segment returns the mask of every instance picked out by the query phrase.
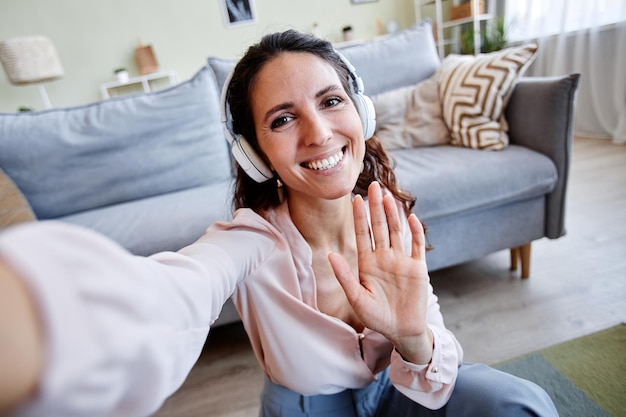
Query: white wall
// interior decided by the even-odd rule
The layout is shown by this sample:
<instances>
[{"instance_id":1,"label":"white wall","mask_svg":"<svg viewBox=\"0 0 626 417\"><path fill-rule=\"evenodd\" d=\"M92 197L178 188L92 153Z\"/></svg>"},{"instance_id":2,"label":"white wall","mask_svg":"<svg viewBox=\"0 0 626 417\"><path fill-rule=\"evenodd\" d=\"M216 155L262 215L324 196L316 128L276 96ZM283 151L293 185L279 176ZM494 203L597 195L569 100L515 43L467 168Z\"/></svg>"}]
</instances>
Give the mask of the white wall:
<instances>
[{"instance_id":1,"label":"white wall","mask_svg":"<svg viewBox=\"0 0 626 417\"><path fill-rule=\"evenodd\" d=\"M414 24L413 0L379 0L373 3L353 4L348 0L255 0L257 22L251 25L235 27L225 27L221 0L0 0L0 39L31 35L44 35L50 37L55 44L65 69L65 78L45 84L53 106L64 107L100 100L99 84L114 80L113 69L123 66L129 68L131 76L138 74L133 54L139 40L152 46L161 70L176 70L182 80L187 79L203 66L208 55L235 59L244 52L248 45L257 41L263 34L289 28L311 32L314 21L318 23L320 34L333 42L341 40L341 27L351 24L356 39L370 39L380 34L378 20L384 25L391 19L397 20L401 29ZM36 86L12 86L3 70L0 79L0 112L15 112L20 105L40 109L43 105Z\"/></svg>"}]
</instances>

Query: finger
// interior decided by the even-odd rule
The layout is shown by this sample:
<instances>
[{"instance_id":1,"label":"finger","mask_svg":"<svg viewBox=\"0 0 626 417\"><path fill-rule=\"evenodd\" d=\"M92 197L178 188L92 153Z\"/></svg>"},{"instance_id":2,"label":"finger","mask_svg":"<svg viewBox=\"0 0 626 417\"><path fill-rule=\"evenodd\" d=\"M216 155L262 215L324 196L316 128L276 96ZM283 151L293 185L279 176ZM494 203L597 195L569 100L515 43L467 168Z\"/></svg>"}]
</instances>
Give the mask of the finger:
<instances>
[{"instance_id":1,"label":"finger","mask_svg":"<svg viewBox=\"0 0 626 417\"><path fill-rule=\"evenodd\" d=\"M348 263L342 255L331 252L328 256L329 261L336 277L344 291L351 305L355 304L360 295L360 293L363 289L358 279L354 276Z\"/></svg>"},{"instance_id":2,"label":"finger","mask_svg":"<svg viewBox=\"0 0 626 417\"><path fill-rule=\"evenodd\" d=\"M402 233L402 229L397 204L395 198L390 194L386 194L383 198L383 203L386 216L386 220L388 225L388 231L390 242L390 247L404 250L404 245Z\"/></svg>"},{"instance_id":3,"label":"finger","mask_svg":"<svg viewBox=\"0 0 626 417\"><path fill-rule=\"evenodd\" d=\"M425 260L426 249L425 238L423 226L415 214L412 213L408 219L409 226L412 234L412 257L421 260Z\"/></svg>"},{"instance_id":4,"label":"finger","mask_svg":"<svg viewBox=\"0 0 626 417\"><path fill-rule=\"evenodd\" d=\"M387 218L383 204L382 190L378 182L372 182L368 189L368 199L369 203L373 237L375 248L385 248L389 247L389 231L387 222Z\"/></svg>"},{"instance_id":5,"label":"finger","mask_svg":"<svg viewBox=\"0 0 626 417\"><path fill-rule=\"evenodd\" d=\"M356 236L357 252L360 255L366 252L372 252L372 241L370 231L369 223L364 201L360 195L356 195L353 202L353 210L355 233Z\"/></svg>"}]
</instances>

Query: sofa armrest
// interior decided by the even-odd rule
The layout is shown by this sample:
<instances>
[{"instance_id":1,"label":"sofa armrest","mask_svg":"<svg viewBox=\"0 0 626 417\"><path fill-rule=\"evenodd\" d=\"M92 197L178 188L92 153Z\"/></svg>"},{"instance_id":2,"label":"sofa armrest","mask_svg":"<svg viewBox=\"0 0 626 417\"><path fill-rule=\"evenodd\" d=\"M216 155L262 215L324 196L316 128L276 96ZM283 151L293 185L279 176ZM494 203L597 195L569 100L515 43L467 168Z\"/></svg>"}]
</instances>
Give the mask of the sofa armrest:
<instances>
[{"instance_id":1,"label":"sofa armrest","mask_svg":"<svg viewBox=\"0 0 626 417\"><path fill-rule=\"evenodd\" d=\"M563 76L547 77L524 77L518 82L505 111L505 116L509 126L509 134L511 143L527 147L537 151L549 157L556 165L558 177L555 189L548 195L546 205L546 226L545 235L553 239L563 236L565 232L564 220L565 216L565 200L571 154L575 97L580 74L571 74Z\"/></svg>"}]
</instances>

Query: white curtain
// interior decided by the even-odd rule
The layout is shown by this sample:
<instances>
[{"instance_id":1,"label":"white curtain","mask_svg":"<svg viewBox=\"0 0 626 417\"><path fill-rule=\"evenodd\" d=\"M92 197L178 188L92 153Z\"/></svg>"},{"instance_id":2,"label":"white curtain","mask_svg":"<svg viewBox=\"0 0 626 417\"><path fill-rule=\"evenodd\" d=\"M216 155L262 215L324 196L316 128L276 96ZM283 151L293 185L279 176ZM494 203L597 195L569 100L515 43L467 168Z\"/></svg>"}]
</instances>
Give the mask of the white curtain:
<instances>
[{"instance_id":1,"label":"white curtain","mask_svg":"<svg viewBox=\"0 0 626 417\"><path fill-rule=\"evenodd\" d=\"M615 143L626 144L626 0L518 0L505 0L505 17L510 41L538 40L540 47L537 59L529 70L527 75L547 76L575 72L582 73L578 92L575 122L575 134L611 138Z\"/></svg>"}]
</instances>

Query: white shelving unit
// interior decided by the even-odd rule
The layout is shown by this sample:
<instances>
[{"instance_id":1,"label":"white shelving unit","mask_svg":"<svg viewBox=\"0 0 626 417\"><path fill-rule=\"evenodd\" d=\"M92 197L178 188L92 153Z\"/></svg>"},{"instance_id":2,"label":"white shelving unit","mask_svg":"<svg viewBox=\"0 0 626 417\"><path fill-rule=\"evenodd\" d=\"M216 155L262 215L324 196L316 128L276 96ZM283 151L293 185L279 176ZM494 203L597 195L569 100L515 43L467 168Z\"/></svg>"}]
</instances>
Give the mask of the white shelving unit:
<instances>
[{"instance_id":1,"label":"white shelving unit","mask_svg":"<svg viewBox=\"0 0 626 417\"><path fill-rule=\"evenodd\" d=\"M130 78L126 81L115 81L102 84L100 88L103 99L108 99L113 95L115 96L123 94L125 91L132 90L136 91L140 89L146 92L154 91L160 85L164 82L169 86L177 84L179 80L178 75L175 71L164 71Z\"/></svg>"},{"instance_id":2,"label":"white shelving unit","mask_svg":"<svg viewBox=\"0 0 626 417\"><path fill-rule=\"evenodd\" d=\"M422 6L434 5L435 11L435 16L436 42L440 58L444 58L447 45L451 45L458 52L461 26L470 23L473 25L474 40L474 54L480 53L481 43L481 21L491 20L493 16L490 12L491 4L495 1L485 0L487 13L483 14L475 14L470 17L452 20L444 20L443 9L444 0L414 0L415 13L417 23L423 19L422 10ZM454 29L454 36L447 38L444 37L444 29ZM479 10L480 0L469 0L473 2L473 10ZM445 1L450 5L453 1Z\"/></svg>"}]
</instances>

